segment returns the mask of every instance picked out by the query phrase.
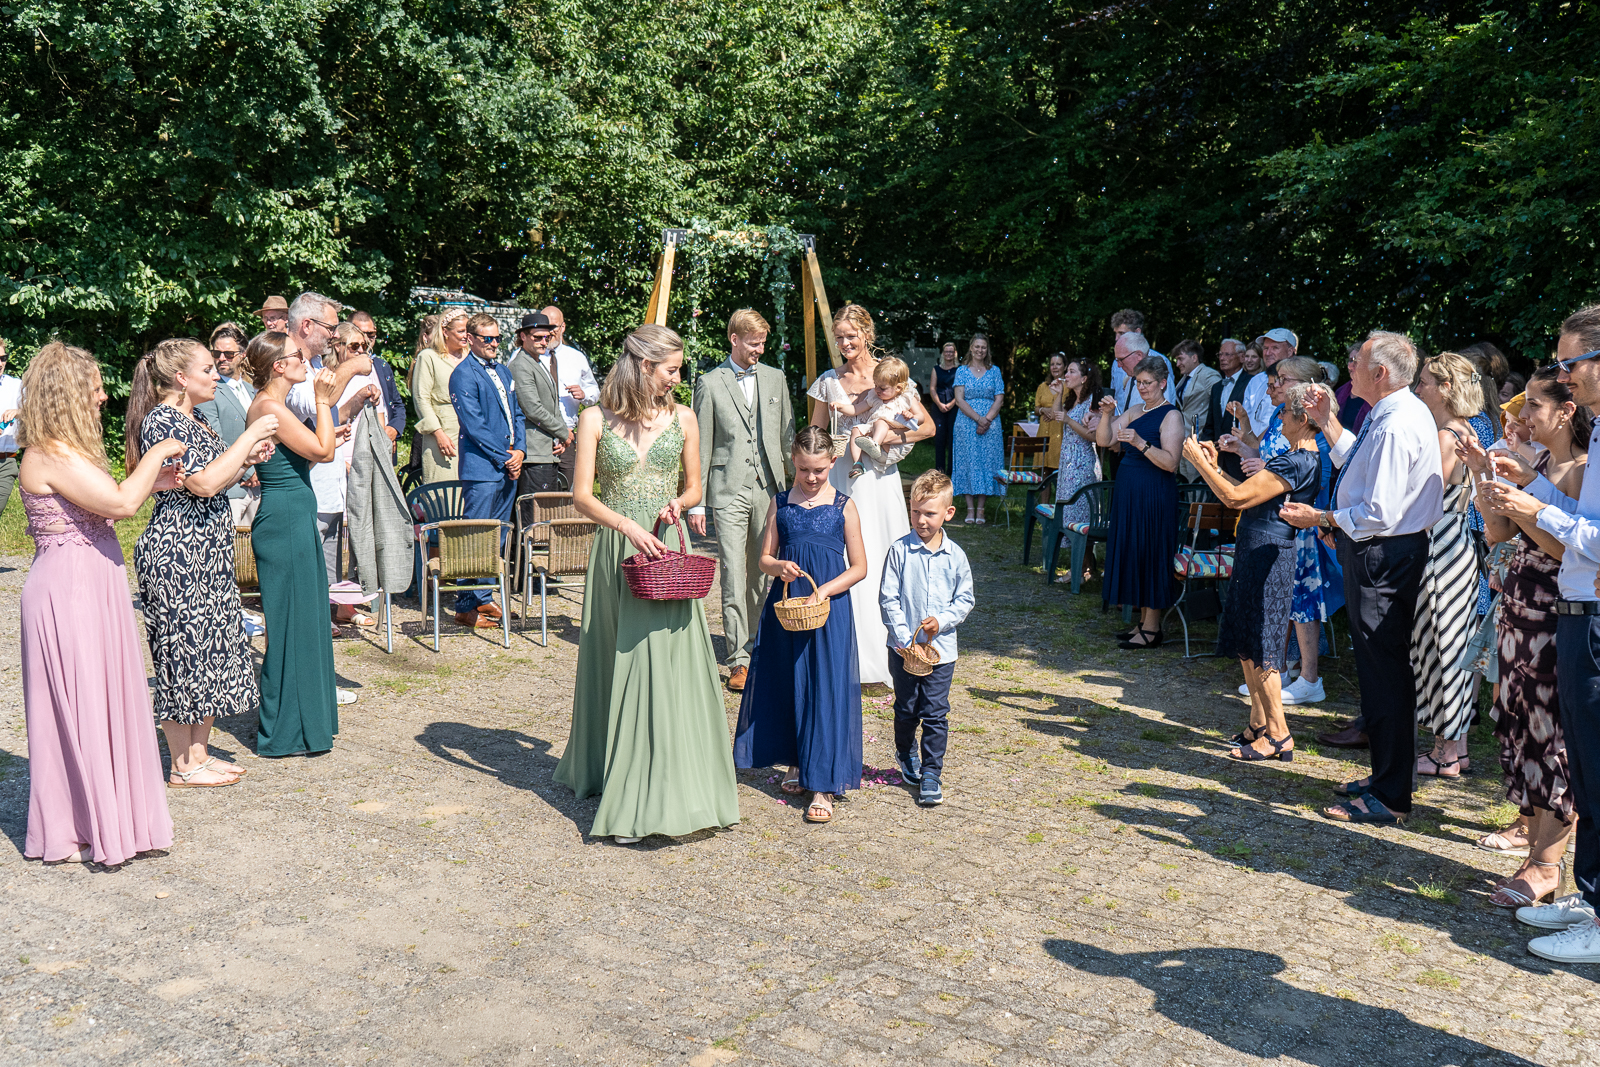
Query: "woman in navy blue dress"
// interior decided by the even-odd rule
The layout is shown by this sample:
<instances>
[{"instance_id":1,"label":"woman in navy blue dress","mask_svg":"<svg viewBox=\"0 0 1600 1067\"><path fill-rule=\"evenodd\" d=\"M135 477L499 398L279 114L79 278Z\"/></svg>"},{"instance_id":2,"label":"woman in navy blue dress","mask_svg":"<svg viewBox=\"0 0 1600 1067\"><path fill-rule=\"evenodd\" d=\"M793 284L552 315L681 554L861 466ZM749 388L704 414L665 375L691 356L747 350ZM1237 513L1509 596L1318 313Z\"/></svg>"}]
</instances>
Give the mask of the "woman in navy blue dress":
<instances>
[{"instance_id":1,"label":"woman in navy blue dress","mask_svg":"<svg viewBox=\"0 0 1600 1067\"><path fill-rule=\"evenodd\" d=\"M1178 409L1163 399L1169 371L1164 360L1151 355L1136 365L1134 377L1141 401L1114 417L1115 400L1108 396L1101 401L1102 417L1097 430L1097 445L1107 448L1120 447L1122 454L1113 493L1103 589L1104 603L1136 606L1142 611L1135 628L1121 637L1120 646L1126 649L1152 648L1162 643L1161 614L1174 602L1172 560L1178 545L1177 487L1175 472L1182 453L1183 421Z\"/></svg>"},{"instance_id":2,"label":"woman in navy blue dress","mask_svg":"<svg viewBox=\"0 0 1600 1067\"><path fill-rule=\"evenodd\" d=\"M833 795L860 787L862 760L862 718L857 645L849 590L868 573L856 505L828 482L833 463L829 433L821 427L808 426L797 432L792 451L795 483L770 504L759 567L774 579L760 620L735 735L734 760L736 768L789 766L781 788L792 795L812 793L804 818L811 822L829 822L833 814ZM790 632L776 619L775 604L786 597L785 584L795 582L794 597L807 596L811 585L800 573L809 574L818 587L812 601L830 598L829 617L821 628Z\"/></svg>"}]
</instances>

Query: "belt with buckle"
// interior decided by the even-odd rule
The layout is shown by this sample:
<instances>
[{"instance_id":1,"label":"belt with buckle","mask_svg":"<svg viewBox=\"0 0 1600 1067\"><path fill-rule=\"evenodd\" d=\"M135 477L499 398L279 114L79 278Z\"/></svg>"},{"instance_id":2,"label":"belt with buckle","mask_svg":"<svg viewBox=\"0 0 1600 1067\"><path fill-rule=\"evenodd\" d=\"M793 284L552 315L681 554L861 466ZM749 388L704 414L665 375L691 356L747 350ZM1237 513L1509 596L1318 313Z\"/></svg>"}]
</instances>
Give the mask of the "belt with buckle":
<instances>
[{"instance_id":1,"label":"belt with buckle","mask_svg":"<svg viewBox=\"0 0 1600 1067\"><path fill-rule=\"evenodd\" d=\"M1552 610L1559 615L1587 616L1600 615L1600 601L1575 601L1562 599L1557 601Z\"/></svg>"}]
</instances>

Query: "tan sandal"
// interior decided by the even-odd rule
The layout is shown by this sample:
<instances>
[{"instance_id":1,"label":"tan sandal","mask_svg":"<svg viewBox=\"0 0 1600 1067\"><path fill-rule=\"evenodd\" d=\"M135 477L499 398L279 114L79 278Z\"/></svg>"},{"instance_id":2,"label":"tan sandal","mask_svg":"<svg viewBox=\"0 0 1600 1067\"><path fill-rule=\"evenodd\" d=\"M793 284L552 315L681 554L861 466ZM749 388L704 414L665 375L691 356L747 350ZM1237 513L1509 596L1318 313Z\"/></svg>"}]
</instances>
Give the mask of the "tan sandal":
<instances>
[{"instance_id":1,"label":"tan sandal","mask_svg":"<svg viewBox=\"0 0 1600 1067\"><path fill-rule=\"evenodd\" d=\"M1475 846L1483 850L1508 856L1527 857L1530 852L1530 846L1525 834L1518 834L1514 832L1523 828L1520 822L1503 830L1493 831L1474 842Z\"/></svg>"},{"instance_id":2,"label":"tan sandal","mask_svg":"<svg viewBox=\"0 0 1600 1067\"><path fill-rule=\"evenodd\" d=\"M237 784L241 779L237 776L224 776L224 780L213 782L196 782L191 780L208 769L212 774L225 775L213 766L215 759L209 759L189 772L181 772L174 768L168 782L168 789L228 787Z\"/></svg>"},{"instance_id":3,"label":"tan sandal","mask_svg":"<svg viewBox=\"0 0 1600 1067\"><path fill-rule=\"evenodd\" d=\"M815 794L804 815L805 821L812 823L826 823L831 822L833 815L833 807L831 799L826 798L825 794L819 792Z\"/></svg>"}]
</instances>

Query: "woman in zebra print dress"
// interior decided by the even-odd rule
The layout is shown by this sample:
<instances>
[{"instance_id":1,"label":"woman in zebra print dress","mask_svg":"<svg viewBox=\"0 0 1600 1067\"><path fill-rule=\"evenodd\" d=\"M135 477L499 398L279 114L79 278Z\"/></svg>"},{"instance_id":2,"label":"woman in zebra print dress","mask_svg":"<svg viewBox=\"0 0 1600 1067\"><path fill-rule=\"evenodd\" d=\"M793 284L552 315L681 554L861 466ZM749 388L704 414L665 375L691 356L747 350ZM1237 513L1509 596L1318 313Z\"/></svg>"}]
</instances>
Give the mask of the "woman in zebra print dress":
<instances>
[{"instance_id":1,"label":"woman in zebra print dress","mask_svg":"<svg viewBox=\"0 0 1600 1067\"><path fill-rule=\"evenodd\" d=\"M1471 637L1479 580L1479 562L1467 514L1472 493L1469 468L1457 456L1457 447L1478 437L1467 420L1483 408L1482 388L1475 370L1465 358L1447 351L1423 362L1414 391L1433 414L1438 431L1444 484L1444 515L1430 530L1430 551L1413 628L1411 657L1416 674L1418 724L1435 734L1433 751L1418 758L1418 775L1457 778L1467 767L1466 733L1472 722L1473 700L1472 674L1458 667Z\"/></svg>"},{"instance_id":2,"label":"woman in zebra print dress","mask_svg":"<svg viewBox=\"0 0 1600 1067\"><path fill-rule=\"evenodd\" d=\"M200 341L185 338L161 341L135 369L128 408L126 452L129 464L162 441L173 438L185 444L182 485L159 493L148 526L135 545L134 558L155 675L154 712L164 731L172 761L169 786L176 789L233 785L245 771L240 766L210 757L208 743L214 717L247 713L257 707L258 689L234 574L233 521L225 491L272 451L267 441L278 427L274 416L251 423L232 446L227 446L194 407L213 398L219 379L212 355Z\"/></svg>"}]
</instances>

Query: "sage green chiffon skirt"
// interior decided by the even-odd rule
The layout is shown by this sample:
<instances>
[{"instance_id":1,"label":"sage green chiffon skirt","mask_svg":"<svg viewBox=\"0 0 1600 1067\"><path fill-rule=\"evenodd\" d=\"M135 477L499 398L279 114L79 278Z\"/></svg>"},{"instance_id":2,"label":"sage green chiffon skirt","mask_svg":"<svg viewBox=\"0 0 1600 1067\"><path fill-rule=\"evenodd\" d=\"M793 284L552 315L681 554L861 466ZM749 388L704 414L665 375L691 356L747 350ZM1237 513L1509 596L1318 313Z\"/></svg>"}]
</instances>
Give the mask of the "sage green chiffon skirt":
<instances>
[{"instance_id":1,"label":"sage green chiffon skirt","mask_svg":"<svg viewBox=\"0 0 1600 1067\"><path fill-rule=\"evenodd\" d=\"M739 821L735 774L723 695L705 614L701 601L652 601L633 598L619 565L635 550L618 532L602 529L596 536L586 580L571 733L554 775L558 782L571 788L579 798L600 795L600 805L590 832L595 836L685 835L704 828L731 826Z\"/></svg>"}]
</instances>

